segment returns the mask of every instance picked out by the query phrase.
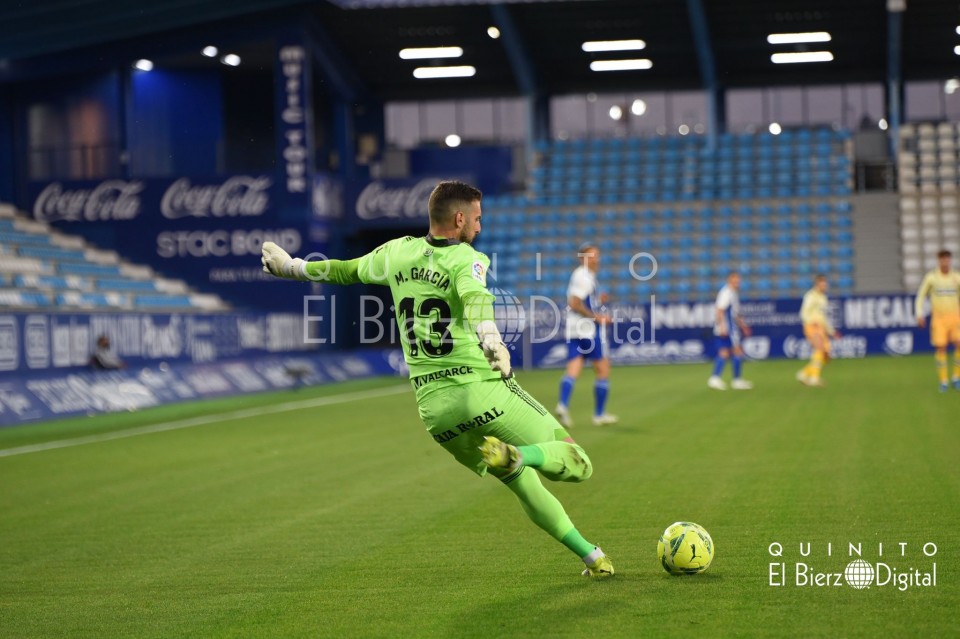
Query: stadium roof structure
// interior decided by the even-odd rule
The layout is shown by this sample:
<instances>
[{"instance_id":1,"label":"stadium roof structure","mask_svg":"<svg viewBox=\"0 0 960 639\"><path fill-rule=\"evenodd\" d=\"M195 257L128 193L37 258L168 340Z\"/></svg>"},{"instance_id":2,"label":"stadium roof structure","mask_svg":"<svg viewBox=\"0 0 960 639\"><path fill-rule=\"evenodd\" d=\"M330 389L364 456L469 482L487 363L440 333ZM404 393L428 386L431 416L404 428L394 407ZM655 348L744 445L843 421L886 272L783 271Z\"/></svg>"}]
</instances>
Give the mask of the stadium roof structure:
<instances>
[{"instance_id":1,"label":"stadium roof structure","mask_svg":"<svg viewBox=\"0 0 960 639\"><path fill-rule=\"evenodd\" d=\"M183 0L149 3L136 0L42 0L30 3L2 3L4 31L0 37L0 83L114 67L145 57L179 69L218 63L197 54L205 45L231 46L244 60L238 72L273 69L273 38L284 29L303 28L319 46L320 68L342 75L341 82L376 100L438 99L593 92L631 92L682 89L939 79L960 75L960 7L954 0L584 0L511 2L394 0ZM402 59L401 49L440 46L461 48L462 54L454 59ZM452 66L474 68L455 78L417 79L414 69ZM770 34L826 33L830 39L792 44L770 44ZM585 42L640 40L644 47L611 51L586 51ZM775 65L773 54L814 52L830 61ZM642 59L638 69L615 71L592 70L591 63Z\"/></svg>"}]
</instances>

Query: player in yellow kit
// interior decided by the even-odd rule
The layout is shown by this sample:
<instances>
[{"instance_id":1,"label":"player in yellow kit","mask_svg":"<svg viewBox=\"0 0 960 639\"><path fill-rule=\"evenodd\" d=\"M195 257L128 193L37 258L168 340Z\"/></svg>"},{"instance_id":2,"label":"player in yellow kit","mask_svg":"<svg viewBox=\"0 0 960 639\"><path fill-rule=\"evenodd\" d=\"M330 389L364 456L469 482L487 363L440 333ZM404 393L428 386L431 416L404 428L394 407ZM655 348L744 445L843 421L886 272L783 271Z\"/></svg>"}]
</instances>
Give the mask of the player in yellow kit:
<instances>
[{"instance_id":1,"label":"player in yellow kit","mask_svg":"<svg viewBox=\"0 0 960 639\"><path fill-rule=\"evenodd\" d=\"M828 359L831 350L830 339L839 337L839 333L834 328L828 317L828 300L826 293L828 286L826 275L818 274L815 278L813 287L804 294L800 312L805 337L811 346L812 352L810 361L805 368L797 373L796 378L799 382L809 386L824 386L821 376L822 368Z\"/></svg>"},{"instance_id":2,"label":"player in yellow kit","mask_svg":"<svg viewBox=\"0 0 960 639\"><path fill-rule=\"evenodd\" d=\"M919 328L925 328L924 299L929 295L931 302L931 312L930 327L931 343L935 349L935 358L940 385L940 393L948 390L947 348L950 343L955 345L952 381L955 388L960 389L960 273L951 269L951 251L941 249L938 253L938 268L928 272L924 278L917 293L915 304L915 314Z\"/></svg>"}]
</instances>

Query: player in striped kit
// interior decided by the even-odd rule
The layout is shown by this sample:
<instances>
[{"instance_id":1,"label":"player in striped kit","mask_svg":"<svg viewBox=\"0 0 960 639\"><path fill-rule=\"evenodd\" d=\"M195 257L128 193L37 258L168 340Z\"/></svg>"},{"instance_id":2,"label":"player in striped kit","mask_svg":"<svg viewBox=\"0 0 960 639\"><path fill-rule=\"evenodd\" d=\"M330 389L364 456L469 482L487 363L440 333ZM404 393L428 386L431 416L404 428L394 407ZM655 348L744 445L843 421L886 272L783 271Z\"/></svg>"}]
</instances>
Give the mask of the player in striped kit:
<instances>
[{"instance_id":1,"label":"player in striped kit","mask_svg":"<svg viewBox=\"0 0 960 639\"><path fill-rule=\"evenodd\" d=\"M753 388L753 384L741 377L743 351L741 345L741 336L748 337L751 331L740 315L739 302L740 274L732 271L727 278L726 284L719 291L716 302L714 332L717 351L713 372L707 383L708 387L717 390L726 390L727 386L721 377L727 360L731 360L733 374L730 388L737 390L748 390Z\"/></svg>"},{"instance_id":2,"label":"player in striped kit","mask_svg":"<svg viewBox=\"0 0 960 639\"><path fill-rule=\"evenodd\" d=\"M619 419L605 410L609 389L610 364L606 331L611 318L600 310L605 300L605 294L600 293L596 276L600 259L600 249L587 241L579 246L578 257L582 263L572 273L567 290L567 303L565 326L565 334L568 353L566 370L561 382L558 402L555 413L563 426L570 427L574 424L568 408L575 383L581 372L586 359L591 360L595 372L593 425L600 426L614 424Z\"/></svg>"}]
</instances>

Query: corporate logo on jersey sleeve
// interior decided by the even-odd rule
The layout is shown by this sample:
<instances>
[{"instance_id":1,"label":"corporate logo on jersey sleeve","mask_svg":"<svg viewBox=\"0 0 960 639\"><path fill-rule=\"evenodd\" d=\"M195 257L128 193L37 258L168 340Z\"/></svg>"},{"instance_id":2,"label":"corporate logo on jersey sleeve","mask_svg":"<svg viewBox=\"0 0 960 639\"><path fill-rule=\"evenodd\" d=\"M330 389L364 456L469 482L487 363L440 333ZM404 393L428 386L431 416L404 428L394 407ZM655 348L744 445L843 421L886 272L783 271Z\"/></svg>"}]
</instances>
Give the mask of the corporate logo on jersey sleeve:
<instances>
[{"instance_id":1,"label":"corporate logo on jersey sleeve","mask_svg":"<svg viewBox=\"0 0 960 639\"><path fill-rule=\"evenodd\" d=\"M486 269L482 262L477 261L472 264L472 274L475 279L485 286L486 286Z\"/></svg>"}]
</instances>

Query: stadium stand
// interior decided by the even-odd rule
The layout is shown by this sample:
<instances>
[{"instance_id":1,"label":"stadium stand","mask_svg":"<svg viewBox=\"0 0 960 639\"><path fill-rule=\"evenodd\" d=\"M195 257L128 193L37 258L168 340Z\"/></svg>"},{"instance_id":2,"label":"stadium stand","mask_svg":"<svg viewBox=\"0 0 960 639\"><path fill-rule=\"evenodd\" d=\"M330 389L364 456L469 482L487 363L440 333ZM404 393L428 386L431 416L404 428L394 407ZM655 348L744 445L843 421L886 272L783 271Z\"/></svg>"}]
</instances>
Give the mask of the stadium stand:
<instances>
[{"instance_id":1,"label":"stadium stand","mask_svg":"<svg viewBox=\"0 0 960 639\"><path fill-rule=\"evenodd\" d=\"M103 251L90 246L81 238L61 233L48 225L19 215L13 206L0 203L0 304L10 308L54 310L146 310L221 311L230 308L219 296L194 292L183 281L158 277L149 267L124 262L114 251Z\"/></svg>"},{"instance_id":2,"label":"stadium stand","mask_svg":"<svg viewBox=\"0 0 960 639\"><path fill-rule=\"evenodd\" d=\"M622 302L642 302L652 293L665 300L704 300L712 297L732 268L744 273L743 291L746 298L796 297L806 290L815 271L830 275L836 293L851 293L854 287L852 205L843 197L851 193L850 133L821 129L794 131L786 135L724 136L717 150L708 150L701 138L578 140L540 145L538 164L532 172L532 195L489 198L483 204L491 214L482 239L484 250L497 255L490 268L499 285L522 295L538 294L562 300L578 244L587 239L598 243L612 277L601 279ZM657 261L657 273L648 279L652 265L651 257ZM633 260L634 277L627 267Z\"/></svg>"},{"instance_id":3,"label":"stadium stand","mask_svg":"<svg viewBox=\"0 0 960 639\"><path fill-rule=\"evenodd\" d=\"M926 271L936 266L936 252L943 247L960 254L960 177L957 170L958 129L956 123L938 123L907 124L901 127L898 158L898 184L900 192L900 219L904 284L909 289L916 289Z\"/></svg>"}]
</instances>

